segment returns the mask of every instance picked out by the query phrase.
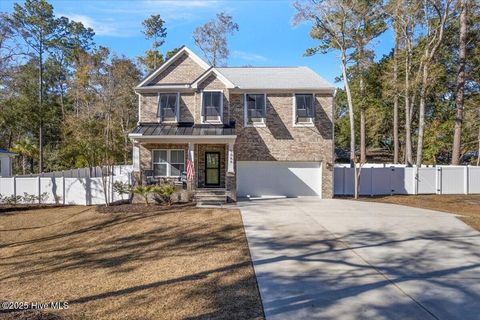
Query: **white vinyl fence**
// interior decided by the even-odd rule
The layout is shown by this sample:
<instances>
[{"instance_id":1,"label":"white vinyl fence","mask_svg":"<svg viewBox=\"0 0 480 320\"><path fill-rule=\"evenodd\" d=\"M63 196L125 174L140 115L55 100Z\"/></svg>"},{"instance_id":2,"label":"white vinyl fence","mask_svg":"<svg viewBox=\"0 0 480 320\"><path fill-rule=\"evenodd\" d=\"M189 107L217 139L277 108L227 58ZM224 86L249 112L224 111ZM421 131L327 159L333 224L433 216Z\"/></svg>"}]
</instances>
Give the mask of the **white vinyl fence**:
<instances>
[{"instance_id":1,"label":"white vinyl fence","mask_svg":"<svg viewBox=\"0 0 480 320\"><path fill-rule=\"evenodd\" d=\"M52 204L81 205L90 205L105 204L105 192L108 192L108 198L112 201L122 200L122 196L113 191L112 184L116 181L131 183L131 171L126 168L114 170L114 175L103 177L87 177L81 178L75 177L59 176L43 177L45 176L27 177L16 177L0 178L0 195L3 197L22 196L25 194L41 197L45 193L45 200L41 203Z\"/></svg>"},{"instance_id":2,"label":"white vinyl fence","mask_svg":"<svg viewBox=\"0 0 480 320\"><path fill-rule=\"evenodd\" d=\"M38 174L37 173L25 175L17 175L17 177L35 177L39 176L44 177L57 177L77 178L98 177L102 177L102 167L88 167L86 168L81 168L59 171L55 171ZM113 175L122 175L126 174L131 173L133 169L133 165L114 165L113 168Z\"/></svg>"},{"instance_id":3,"label":"white vinyl fence","mask_svg":"<svg viewBox=\"0 0 480 320\"><path fill-rule=\"evenodd\" d=\"M361 170L360 187L359 194L372 196L379 195L408 194L480 194L480 167L468 166L447 166L425 167L406 167L402 165L398 165L389 167L386 165L364 165ZM352 195L354 192L354 168L340 165L334 167L334 195Z\"/></svg>"}]
</instances>

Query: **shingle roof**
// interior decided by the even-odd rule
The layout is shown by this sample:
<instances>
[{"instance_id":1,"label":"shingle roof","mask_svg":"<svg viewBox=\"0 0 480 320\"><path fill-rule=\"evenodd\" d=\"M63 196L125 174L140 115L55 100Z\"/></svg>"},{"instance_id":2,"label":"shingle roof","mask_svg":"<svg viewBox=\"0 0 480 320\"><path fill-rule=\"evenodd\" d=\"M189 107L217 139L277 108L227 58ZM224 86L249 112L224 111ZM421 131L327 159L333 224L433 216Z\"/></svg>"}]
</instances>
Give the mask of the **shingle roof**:
<instances>
[{"instance_id":1,"label":"shingle roof","mask_svg":"<svg viewBox=\"0 0 480 320\"><path fill-rule=\"evenodd\" d=\"M307 67L228 67L224 68L215 68L236 86L241 89L330 89L334 90L334 86Z\"/></svg>"},{"instance_id":2,"label":"shingle roof","mask_svg":"<svg viewBox=\"0 0 480 320\"><path fill-rule=\"evenodd\" d=\"M171 124L149 123L144 123L137 126L132 132L133 135L140 134L143 136L177 136L181 135L190 136L212 136L231 135L235 135L235 131L234 124L228 125L213 125L201 124L185 123Z\"/></svg>"}]
</instances>

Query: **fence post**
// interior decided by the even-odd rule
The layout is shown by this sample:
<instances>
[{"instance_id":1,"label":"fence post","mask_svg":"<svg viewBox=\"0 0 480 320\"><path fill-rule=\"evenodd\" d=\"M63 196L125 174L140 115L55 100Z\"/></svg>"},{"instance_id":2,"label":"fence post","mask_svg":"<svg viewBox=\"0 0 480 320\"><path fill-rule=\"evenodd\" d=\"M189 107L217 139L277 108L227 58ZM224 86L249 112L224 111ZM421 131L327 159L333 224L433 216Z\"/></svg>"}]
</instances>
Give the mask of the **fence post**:
<instances>
[{"instance_id":1,"label":"fence post","mask_svg":"<svg viewBox=\"0 0 480 320\"><path fill-rule=\"evenodd\" d=\"M63 205L65 205L66 201L66 196L65 179L65 171L62 171L62 181L63 197Z\"/></svg>"},{"instance_id":2,"label":"fence post","mask_svg":"<svg viewBox=\"0 0 480 320\"><path fill-rule=\"evenodd\" d=\"M418 172L419 168L415 165L413 168L413 189L414 195L417 195L418 193Z\"/></svg>"},{"instance_id":3,"label":"fence post","mask_svg":"<svg viewBox=\"0 0 480 320\"><path fill-rule=\"evenodd\" d=\"M342 186L342 195L346 195L345 187L346 183L346 168L344 165L343 170Z\"/></svg>"},{"instance_id":4,"label":"fence post","mask_svg":"<svg viewBox=\"0 0 480 320\"><path fill-rule=\"evenodd\" d=\"M91 192L91 179L87 177L85 179L85 191L86 195L85 200L87 207L90 203L91 205L91 197L92 199Z\"/></svg>"},{"instance_id":5,"label":"fence post","mask_svg":"<svg viewBox=\"0 0 480 320\"><path fill-rule=\"evenodd\" d=\"M371 171L370 177L371 175L370 179L371 177L371 189L370 196L373 197L373 184L374 186L373 177L374 172L373 168L374 170L373 166L371 169L370 167L370 173Z\"/></svg>"},{"instance_id":6,"label":"fence post","mask_svg":"<svg viewBox=\"0 0 480 320\"><path fill-rule=\"evenodd\" d=\"M41 203L41 176L40 174L37 178L38 184L38 201L40 205Z\"/></svg>"},{"instance_id":7,"label":"fence post","mask_svg":"<svg viewBox=\"0 0 480 320\"><path fill-rule=\"evenodd\" d=\"M390 195L393 195L395 190L394 191L394 187L392 183L394 181L395 177L395 167L392 167L390 171L390 176L389 174L390 180Z\"/></svg>"},{"instance_id":8,"label":"fence post","mask_svg":"<svg viewBox=\"0 0 480 320\"><path fill-rule=\"evenodd\" d=\"M442 194L442 167L439 167L439 165L436 169L436 194Z\"/></svg>"},{"instance_id":9,"label":"fence post","mask_svg":"<svg viewBox=\"0 0 480 320\"><path fill-rule=\"evenodd\" d=\"M467 165L468 166L464 166L464 179L463 177L464 185L464 194L467 195L469 194L469 179L468 181L469 173L469 166Z\"/></svg>"},{"instance_id":10,"label":"fence post","mask_svg":"<svg viewBox=\"0 0 480 320\"><path fill-rule=\"evenodd\" d=\"M16 188L17 190L16 185L16 174L13 178L13 194L15 201L16 204L17 191Z\"/></svg>"}]
</instances>

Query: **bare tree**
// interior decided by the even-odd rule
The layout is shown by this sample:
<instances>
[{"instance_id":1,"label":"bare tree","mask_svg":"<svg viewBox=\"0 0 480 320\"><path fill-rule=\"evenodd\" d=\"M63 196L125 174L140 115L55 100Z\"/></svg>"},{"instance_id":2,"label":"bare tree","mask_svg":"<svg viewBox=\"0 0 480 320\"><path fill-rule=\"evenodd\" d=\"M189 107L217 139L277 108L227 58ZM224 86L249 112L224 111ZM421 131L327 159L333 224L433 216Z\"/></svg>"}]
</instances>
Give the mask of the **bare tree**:
<instances>
[{"instance_id":1,"label":"bare tree","mask_svg":"<svg viewBox=\"0 0 480 320\"><path fill-rule=\"evenodd\" d=\"M348 104L350 129L350 160L351 164L355 169L355 199L358 195L359 178L357 171L356 161L354 108L349 79L347 75L347 66L352 53L355 47L355 43L353 39L355 32L356 25L353 21L352 16L352 12L347 1L337 0L311 0L305 4L295 1L294 6L297 12L294 18L294 23L298 24L304 21L312 22L313 26L310 33L311 37L320 41L320 44L316 47L307 49L305 55L312 55L318 53L326 53L332 51L339 51L340 65Z\"/></svg>"},{"instance_id":2,"label":"bare tree","mask_svg":"<svg viewBox=\"0 0 480 320\"><path fill-rule=\"evenodd\" d=\"M444 32L448 18L449 18L452 0L447 0L443 1L439 0L426 0L424 6L424 23L426 28L425 43L421 60L421 67L419 70L419 75L421 74L420 90L419 95L420 100L418 114L419 112L418 133L417 146L416 165L421 166L423 158L423 145L425 125L425 111L427 94L430 83L429 73L431 64L434 57L443 40Z\"/></svg>"},{"instance_id":3,"label":"bare tree","mask_svg":"<svg viewBox=\"0 0 480 320\"><path fill-rule=\"evenodd\" d=\"M394 33L394 41L393 64L393 82L392 86L393 90L393 138L394 154L393 161L395 164L399 163L399 120L398 116L399 104L399 86L398 77L399 73L398 66L400 43L401 41L399 17L400 7L403 3L397 0L392 0L387 4L386 11L390 18Z\"/></svg>"},{"instance_id":4,"label":"bare tree","mask_svg":"<svg viewBox=\"0 0 480 320\"><path fill-rule=\"evenodd\" d=\"M366 160L366 96L365 79L368 67L373 62L374 52L367 47L373 40L386 30L384 11L382 6L383 2L379 0L373 1L362 1L344 2L349 6L352 13L351 18L356 26L353 30L353 40L355 47L355 51L352 56L356 63L356 69L359 79L359 95L358 100L360 112L360 162L365 164Z\"/></svg>"},{"instance_id":5,"label":"bare tree","mask_svg":"<svg viewBox=\"0 0 480 320\"><path fill-rule=\"evenodd\" d=\"M217 13L216 18L211 20L205 24L196 28L193 33L193 36L195 44L203 53L208 62L213 66L221 66L225 65L229 55L228 42L228 35L232 35L240 29L237 23L233 22L233 17L223 12Z\"/></svg>"},{"instance_id":6,"label":"bare tree","mask_svg":"<svg viewBox=\"0 0 480 320\"><path fill-rule=\"evenodd\" d=\"M458 69L456 83L456 95L455 99L456 105L456 114L454 132L454 137L452 155L452 165L457 165L460 163L461 145L461 138L464 108L465 71L466 53L467 18L467 0L459 0L460 10L459 22L460 26L459 39L459 52Z\"/></svg>"}]
</instances>

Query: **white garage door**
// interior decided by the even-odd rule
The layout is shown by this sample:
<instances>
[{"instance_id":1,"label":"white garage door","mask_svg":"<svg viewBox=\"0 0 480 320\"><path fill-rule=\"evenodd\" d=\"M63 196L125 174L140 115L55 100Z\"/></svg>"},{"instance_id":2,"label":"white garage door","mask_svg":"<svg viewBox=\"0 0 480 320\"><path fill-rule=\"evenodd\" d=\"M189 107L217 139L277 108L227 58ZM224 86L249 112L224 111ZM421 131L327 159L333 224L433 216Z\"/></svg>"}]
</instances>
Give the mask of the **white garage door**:
<instances>
[{"instance_id":1,"label":"white garage door","mask_svg":"<svg viewBox=\"0 0 480 320\"><path fill-rule=\"evenodd\" d=\"M315 196L321 196L322 170L320 162L298 162L276 161L239 161L237 164L237 195L240 197L285 196L290 197Z\"/></svg>"}]
</instances>

